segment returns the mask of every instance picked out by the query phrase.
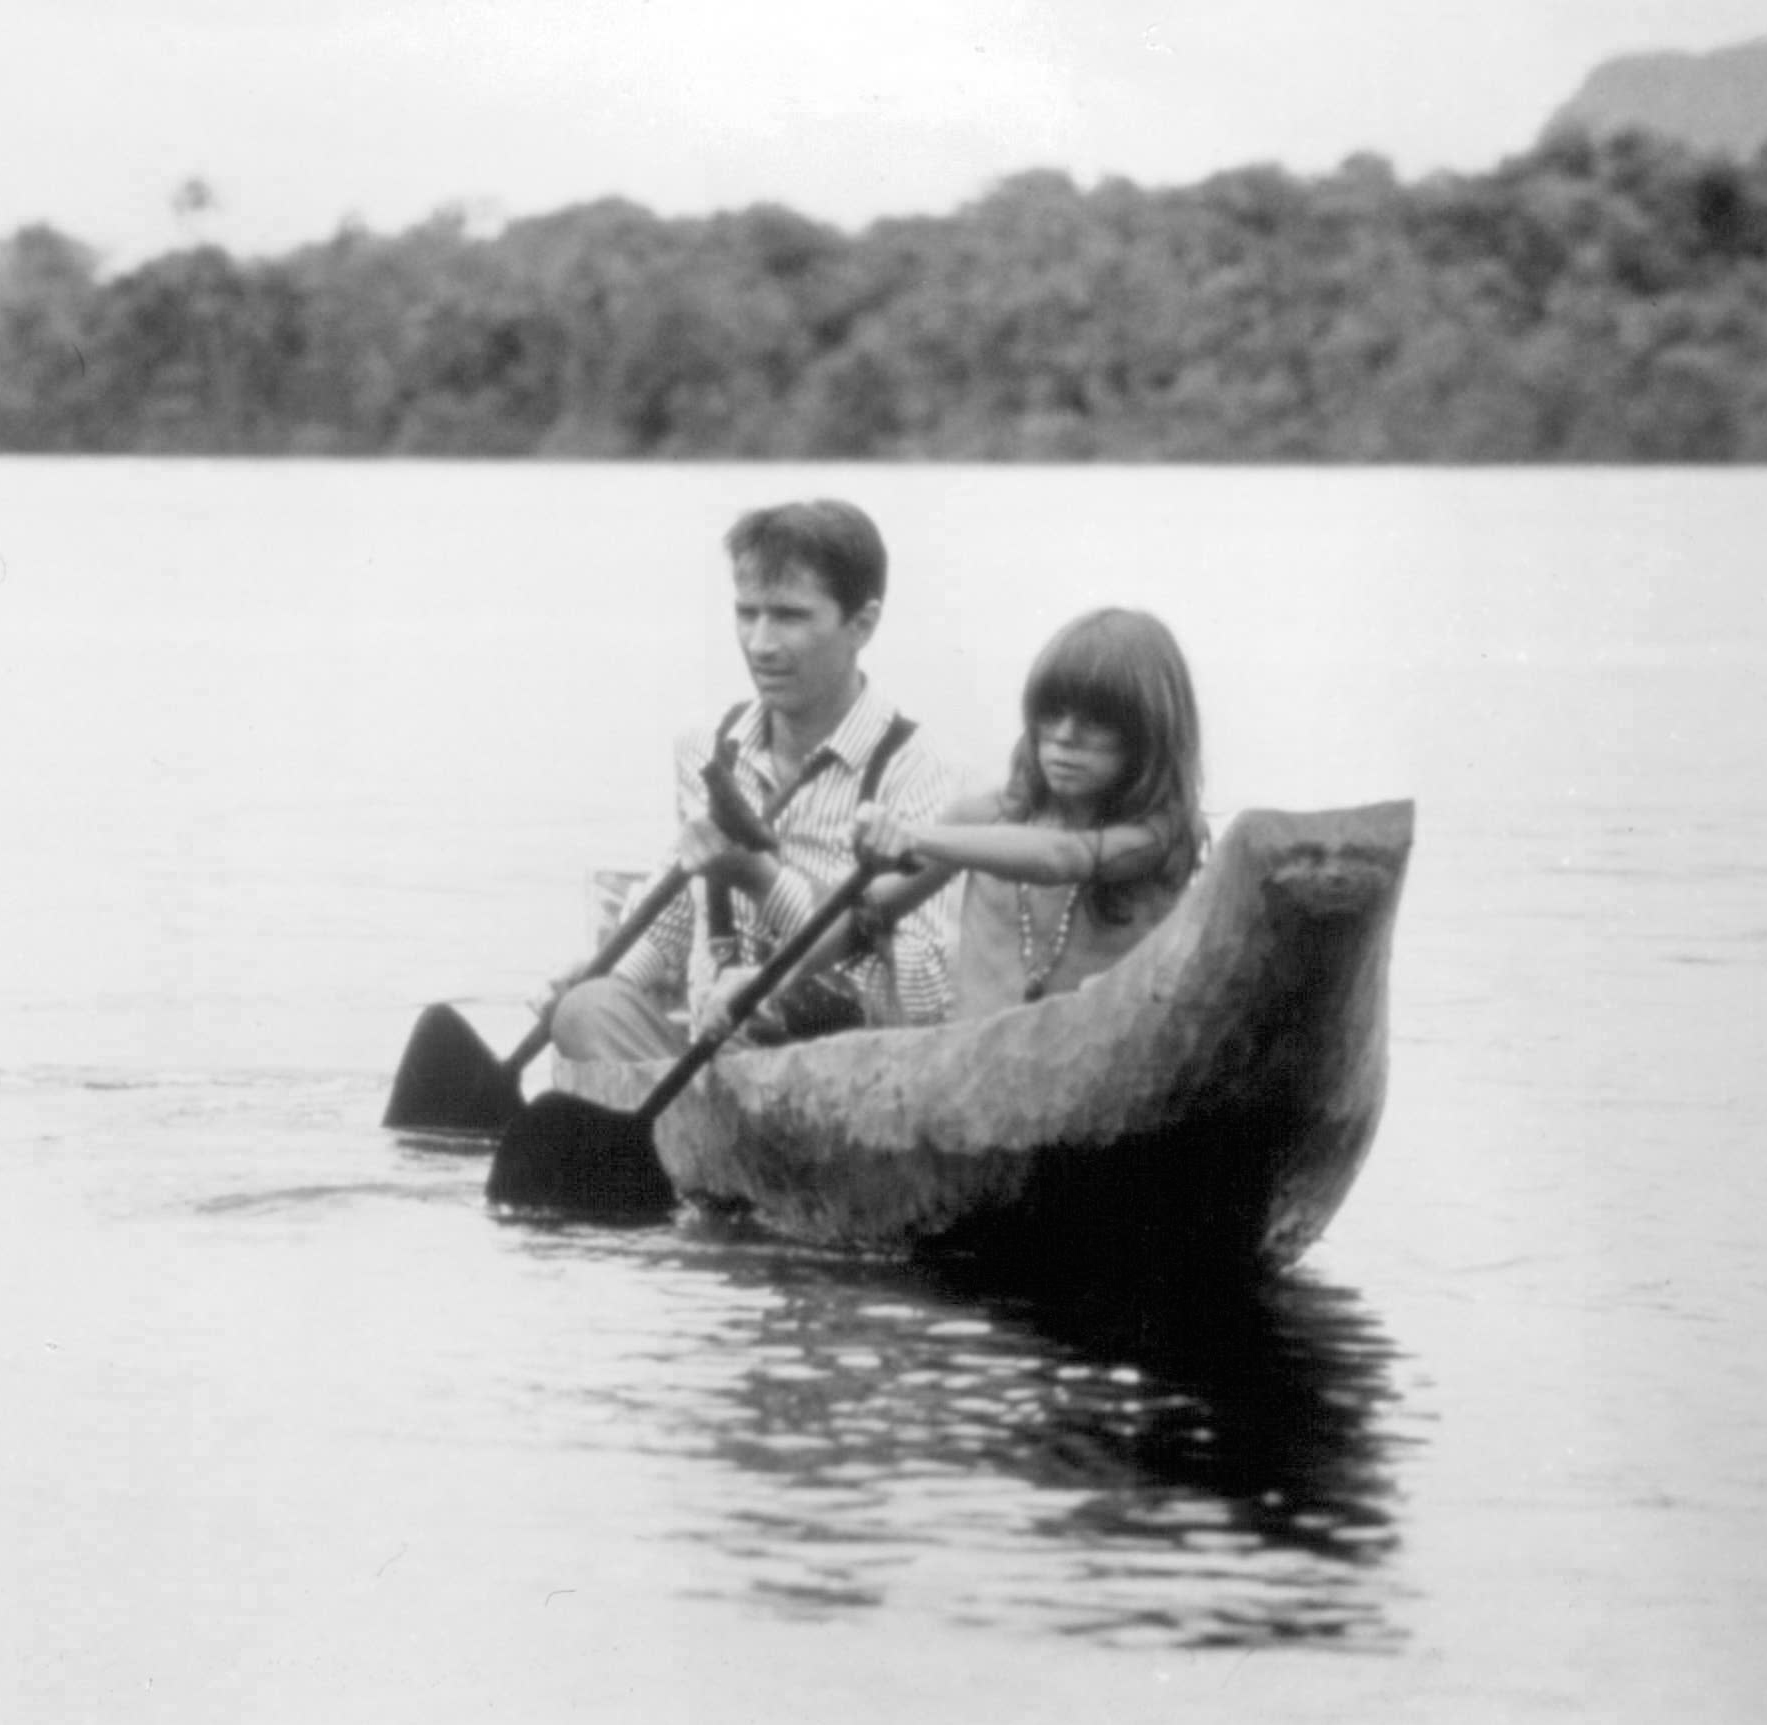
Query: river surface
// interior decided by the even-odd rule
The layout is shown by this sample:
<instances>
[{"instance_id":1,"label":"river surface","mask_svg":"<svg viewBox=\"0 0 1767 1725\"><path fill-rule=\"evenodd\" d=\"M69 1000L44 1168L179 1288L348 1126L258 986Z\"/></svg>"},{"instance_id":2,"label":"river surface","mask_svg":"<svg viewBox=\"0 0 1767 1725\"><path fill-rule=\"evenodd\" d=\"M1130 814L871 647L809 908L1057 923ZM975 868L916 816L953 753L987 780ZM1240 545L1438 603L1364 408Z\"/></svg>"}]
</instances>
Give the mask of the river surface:
<instances>
[{"instance_id":1,"label":"river surface","mask_svg":"<svg viewBox=\"0 0 1767 1725\"><path fill-rule=\"evenodd\" d=\"M11 461L0 472L0 1144L0 1715L18 1720L391 1721L1744 1720L1761 1716L1767 1487L1767 1155L1767 986L1767 476L1760 473L363 465ZM978 1296L922 1275L683 1225L634 1233L498 1221L481 1202L484 1160L401 1142L376 1123L416 1011L451 998L497 1047L514 1046L534 986L584 949L590 871L646 865L668 840L667 737L743 693L718 536L743 507L818 492L853 496L876 514L895 556L872 673L978 778L1003 762L1022 672L1054 626L1095 603L1149 605L1180 634L1200 684L1212 814L1415 796L1420 830L1394 955L1392 1094L1374 1153L1336 1224L1294 1273L1252 1297L1104 1316Z\"/></svg>"}]
</instances>

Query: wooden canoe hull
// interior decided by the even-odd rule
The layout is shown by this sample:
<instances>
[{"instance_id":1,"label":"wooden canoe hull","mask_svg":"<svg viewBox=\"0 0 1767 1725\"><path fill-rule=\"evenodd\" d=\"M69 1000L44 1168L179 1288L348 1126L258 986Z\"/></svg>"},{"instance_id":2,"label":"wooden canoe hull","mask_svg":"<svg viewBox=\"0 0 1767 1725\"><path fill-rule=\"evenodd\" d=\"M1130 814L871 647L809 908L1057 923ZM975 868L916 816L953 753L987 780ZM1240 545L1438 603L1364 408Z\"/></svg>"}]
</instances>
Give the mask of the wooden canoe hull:
<instances>
[{"instance_id":1,"label":"wooden canoe hull","mask_svg":"<svg viewBox=\"0 0 1767 1725\"><path fill-rule=\"evenodd\" d=\"M1029 1271L1057 1256L1150 1266L1202 1256L1274 1267L1294 1260L1320 1235L1351 1186L1375 1135L1386 1089L1388 976L1393 927L1412 836L1413 805L1402 802L1308 815L1256 810L1236 818L1171 916L1122 961L1083 990L984 1018L932 1028L858 1032L783 1048L727 1050L656 1123L657 1152L678 1194L707 1208L746 1211L767 1227L799 1240L892 1252L957 1252L1020 1260ZM666 1067L557 1062L557 1088L618 1108L634 1108Z\"/></svg>"}]
</instances>

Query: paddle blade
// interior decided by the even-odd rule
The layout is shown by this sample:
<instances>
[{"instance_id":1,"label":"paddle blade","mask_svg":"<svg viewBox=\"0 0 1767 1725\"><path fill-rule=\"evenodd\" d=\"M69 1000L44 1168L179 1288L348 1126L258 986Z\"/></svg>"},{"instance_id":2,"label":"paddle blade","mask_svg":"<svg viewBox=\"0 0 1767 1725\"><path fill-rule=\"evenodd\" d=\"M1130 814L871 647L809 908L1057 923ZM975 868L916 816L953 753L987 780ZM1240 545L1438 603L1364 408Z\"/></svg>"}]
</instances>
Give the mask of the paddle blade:
<instances>
[{"instance_id":1,"label":"paddle blade","mask_svg":"<svg viewBox=\"0 0 1767 1725\"><path fill-rule=\"evenodd\" d=\"M649 1124L633 1115L605 1108L561 1092L549 1092L537 1098L506 1129L494 1156L485 1194L495 1204L564 1212L606 1222L633 1223L663 1220L675 1206L675 1194L656 1152Z\"/></svg>"},{"instance_id":2,"label":"paddle blade","mask_svg":"<svg viewBox=\"0 0 1767 1725\"><path fill-rule=\"evenodd\" d=\"M398 1069L382 1124L387 1127L496 1134L520 1113L522 1106L519 1075L509 1070L454 1008L440 1004L427 1007L419 1017Z\"/></svg>"}]
</instances>

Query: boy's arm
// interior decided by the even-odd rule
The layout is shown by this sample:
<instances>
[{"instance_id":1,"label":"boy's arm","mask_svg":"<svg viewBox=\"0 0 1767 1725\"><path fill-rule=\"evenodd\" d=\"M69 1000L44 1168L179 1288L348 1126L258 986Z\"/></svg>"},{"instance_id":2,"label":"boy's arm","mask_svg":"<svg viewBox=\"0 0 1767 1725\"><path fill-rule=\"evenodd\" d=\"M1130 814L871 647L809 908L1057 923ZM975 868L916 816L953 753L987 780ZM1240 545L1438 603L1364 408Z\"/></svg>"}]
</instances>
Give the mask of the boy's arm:
<instances>
[{"instance_id":1,"label":"boy's arm","mask_svg":"<svg viewBox=\"0 0 1767 1725\"><path fill-rule=\"evenodd\" d=\"M940 823L909 827L905 835L911 856L955 869L973 870L1034 885L1059 885L1103 880L1131 881L1156 873L1170 850L1169 842L1152 825L1136 823L1079 831L1010 823L982 826Z\"/></svg>"}]
</instances>

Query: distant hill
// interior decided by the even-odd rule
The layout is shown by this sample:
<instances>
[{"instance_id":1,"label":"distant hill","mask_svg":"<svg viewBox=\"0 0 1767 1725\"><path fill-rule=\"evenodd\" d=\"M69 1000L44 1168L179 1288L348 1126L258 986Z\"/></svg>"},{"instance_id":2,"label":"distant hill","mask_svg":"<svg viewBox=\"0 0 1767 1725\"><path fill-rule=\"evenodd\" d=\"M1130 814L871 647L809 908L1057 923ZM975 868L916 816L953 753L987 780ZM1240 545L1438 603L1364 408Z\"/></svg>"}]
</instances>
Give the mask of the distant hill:
<instances>
[{"instance_id":1,"label":"distant hill","mask_svg":"<svg viewBox=\"0 0 1767 1725\"><path fill-rule=\"evenodd\" d=\"M1767 142L1767 38L1701 55L1677 52L1648 53L1614 59L1597 67L1574 97L1553 115L1545 129L1548 137L1569 128L1580 128L1602 138L1630 129L1644 129L1701 149L1727 152L1749 161Z\"/></svg>"}]
</instances>

